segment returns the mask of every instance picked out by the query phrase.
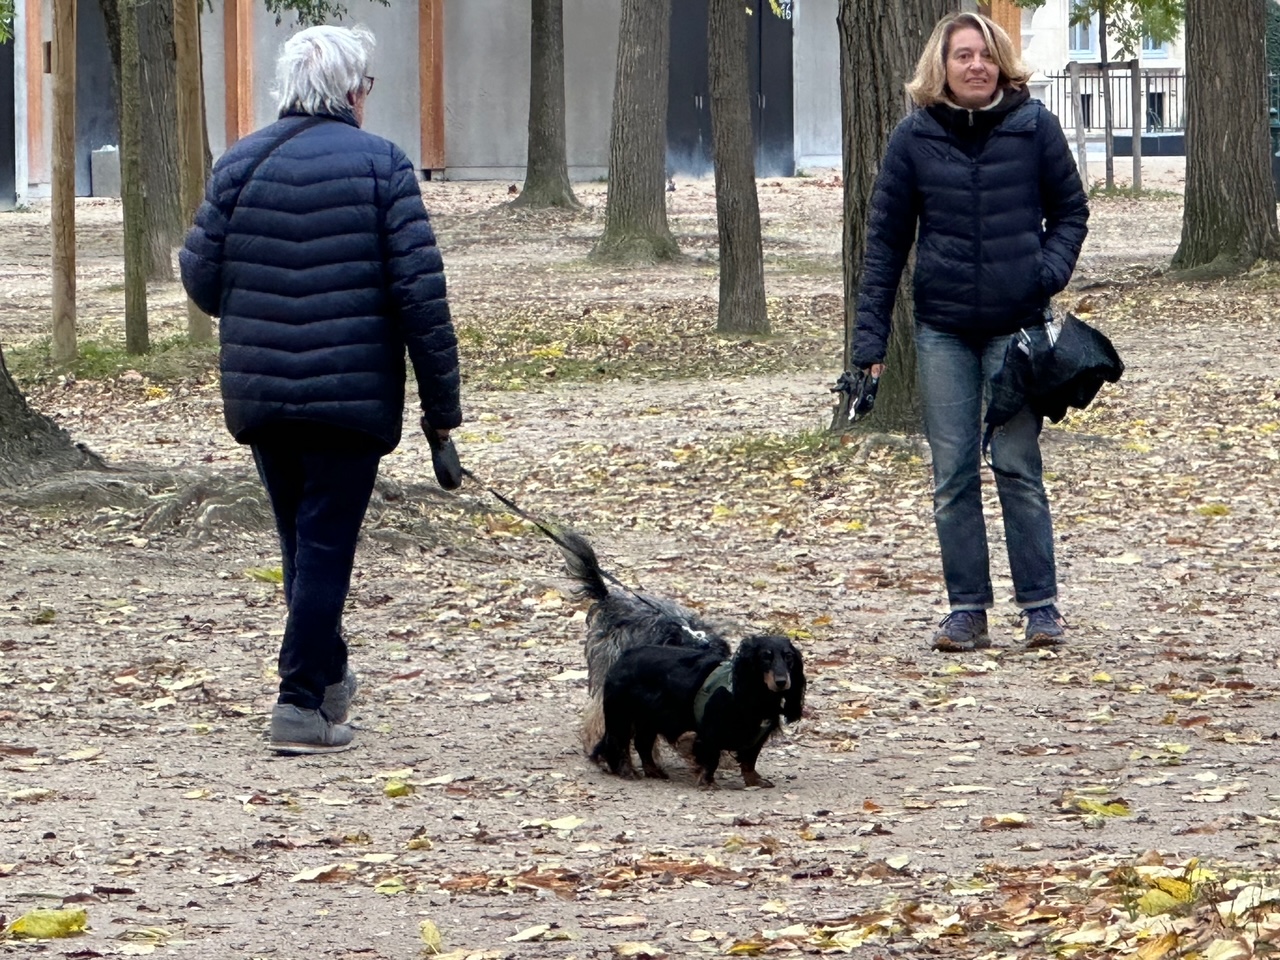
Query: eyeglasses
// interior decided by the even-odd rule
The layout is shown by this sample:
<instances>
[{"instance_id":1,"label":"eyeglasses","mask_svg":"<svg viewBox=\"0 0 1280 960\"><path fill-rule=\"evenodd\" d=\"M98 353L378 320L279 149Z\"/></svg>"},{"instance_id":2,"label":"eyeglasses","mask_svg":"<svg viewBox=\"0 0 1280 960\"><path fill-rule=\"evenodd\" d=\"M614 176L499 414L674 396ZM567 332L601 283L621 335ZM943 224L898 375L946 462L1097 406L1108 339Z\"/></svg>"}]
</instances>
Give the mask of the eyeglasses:
<instances>
[{"instance_id":1,"label":"eyeglasses","mask_svg":"<svg viewBox=\"0 0 1280 960\"><path fill-rule=\"evenodd\" d=\"M375 77L367 75L363 77L362 88L363 94L367 96L372 92L375 82Z\"/></svg>"}]
</instances>

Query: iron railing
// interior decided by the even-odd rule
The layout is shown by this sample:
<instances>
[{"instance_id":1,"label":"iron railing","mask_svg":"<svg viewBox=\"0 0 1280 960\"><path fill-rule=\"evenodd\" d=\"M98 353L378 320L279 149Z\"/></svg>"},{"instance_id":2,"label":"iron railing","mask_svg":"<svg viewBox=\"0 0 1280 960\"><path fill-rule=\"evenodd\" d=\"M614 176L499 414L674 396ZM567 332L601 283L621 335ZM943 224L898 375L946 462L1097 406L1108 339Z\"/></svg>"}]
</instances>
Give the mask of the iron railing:
<instances>
[{"instance_id":1,"label":"iron railing","mask_svg":"<svg viewBox=\"0 0 1280 960\"><path fill-rule=\"evenodd\" d=\"M1185 75L1182 70L1169 68L1139 68L1141 102L1145 108L1144 129L1147 133L1180 132L1185 129ZM1103 79L1097 65L1082 65L1080 73L1081 112L1085 133L1101 133L1104 127L1103 98ZM1107 72L1112 98L1114 130L1121 132L1132 129L1131 69L1127 63L1116 62L1110 65ZM1067 131L1075 128L1075 112L1072 101L1071 82L1069 73L1046 74L1042 95L1046 104ZM1267 85L1269 106L1280 111L1280 73L1268 74Z\"/></svg>"},{"instance_id":2,"label":"iron railing","mask_svg":"<svg viewBox=\"0 0 1280 960\"><path fill-rule=\"evenodd\" d=\"M1184 130L1185 124L1185 76L1181 70L1166 68L1139 68L1139 79L1142 106L1146 109L1142 124L1145 131L1153 133ZM1104 130L1103 75L1096 65L1082 65L1080 72L1080 113L1086 133L1098 133ZM1126 63L1112 63L1106 72L1112 100L1112 118L1114 131L1132 130L1132 70ZM1076 116L1069 73L1047 74L1043 95L1046 105L1068 132L1076 127Z\"/></svg>"}]
</instances>

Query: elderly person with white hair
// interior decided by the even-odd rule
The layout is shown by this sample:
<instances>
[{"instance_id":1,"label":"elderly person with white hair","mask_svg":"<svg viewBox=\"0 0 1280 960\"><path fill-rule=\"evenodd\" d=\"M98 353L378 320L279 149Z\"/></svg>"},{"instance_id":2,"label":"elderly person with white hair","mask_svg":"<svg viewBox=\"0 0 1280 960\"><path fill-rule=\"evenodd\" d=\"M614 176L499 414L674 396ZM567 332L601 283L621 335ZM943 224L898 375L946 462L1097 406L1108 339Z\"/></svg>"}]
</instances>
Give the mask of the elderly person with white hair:
<instances>
[{"instance_id":1,"label":"elderly person with white hair","mask_svg":"<svg viewBox=\"0 0 1280 960\"><path fill-rule=\"evenodd\" d=\"M301 31L285 42L278 64L280 119L236 143L218 160L180 258L183 283L197 306L220 320L221 382L227 427L238 441L248 445L273 508L280 540L287 621L279 656L280 692L270 720L270 745L281 754L338 752L351 746L354 730L346 723L357 684L341 629L359 532L382 458L401 441L406 379L405 350L415 371L424 428L432 442L444 441L461 420L457 342L448 307L443 266L411 162L397 145L360 129L374 82L367 65L375 41L368 30L321 26Z\"/></svg>"}]
</instances>

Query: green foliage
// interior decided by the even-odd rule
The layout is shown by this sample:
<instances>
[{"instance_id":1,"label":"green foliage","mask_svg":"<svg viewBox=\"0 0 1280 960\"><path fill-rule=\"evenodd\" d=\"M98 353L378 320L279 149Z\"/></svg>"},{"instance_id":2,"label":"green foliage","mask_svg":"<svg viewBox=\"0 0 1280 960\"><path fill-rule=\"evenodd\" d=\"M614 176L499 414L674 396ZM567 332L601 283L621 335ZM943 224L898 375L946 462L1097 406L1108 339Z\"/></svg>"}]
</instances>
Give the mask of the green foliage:
<instances>
[{"instance_id":1,"label":"green foliage","mask_svg":"<svg viewBox=\"0 0 1280 960\"><path fill-rule=\"evenodd\" d=\"M1117 59L1131 59L1137 57L1144 37L1149 37L1157 43L1167 42L1176 38L1185 18L1185 0L1073 0L1070 19L1071 24L1088 23L1096 14L1107 26L1108 36L1115 39L1118 45ZM1013 0L1019 7L1034 9L1044 5L1045 0Z\"/></svg>"},{"instance_id":2,"label":"green foliage","mask_svg":"<svg viewBox=\"0 0 1280 960\"><path fill-rule=\"evenodd\" d=\"M1182 200L1183 194L1175 191L1156 189L1134 188L1130 186L1114 186L1108 189L1104 183L1098 182L1089 188L1089 198L1106 197L1129 199L1173 200Z\"/></svg>"},{"instance_id":3,"label":"green foliage","mask_svg":"<svg viewBox=\"0 0 1280 960\"><path fill-rule=\"evenodd\" d=\"M138 371L151 382L164 383L190 378L203 379L216 374L218 355L217 343L191 344L184 335L153 343L149 354L138 356L127 353L123 342L101 343L90 340L79 342L78 354L69 371L83 380L109 380L131 371ZM11 375L20 384L51 380L61 372L53 362L48 338L27 344L6 346L5 359Z\"/></svg>"},{"instance_id":4,"label":"green foliage","mask_svg":"<svg viewBox=\"0 0 1280 960\"><path fill-rule=\"evenodd\" d=\"M275 15L277 25L281 24L286 14L292 14L295 26L306 27L344 19L348 14L347 5L339 0L264 0L264 4L268 12ZM384 6L389 6L389 0L372 0ZM0 2L11 2L11 0L0 0Z\"/></svg>"},{"instance_id":5,"label":"green foliage","mask_svg":"<svg viewBox=\"0 0 1280 960\"><path fill-rule=\"evenodd\" d=\"M0 43L7 42L12 38L12 23L14 15L14 0L0 0Z\"/></svg>"}]
</instances>

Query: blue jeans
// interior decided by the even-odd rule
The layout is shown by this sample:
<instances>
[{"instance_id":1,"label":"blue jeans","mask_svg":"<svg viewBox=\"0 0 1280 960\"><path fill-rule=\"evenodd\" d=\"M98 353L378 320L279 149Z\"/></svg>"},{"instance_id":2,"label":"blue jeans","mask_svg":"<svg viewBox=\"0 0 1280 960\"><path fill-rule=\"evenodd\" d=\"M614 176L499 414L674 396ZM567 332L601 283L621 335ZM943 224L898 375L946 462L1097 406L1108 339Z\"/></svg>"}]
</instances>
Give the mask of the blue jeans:
<instances>
[{"instance_id":1,"label":"blue jeans","mask_svg":"<svg viewBox=\"0 0 1280 960\"><path fill-rule=\"evenodd\" d=\"M981 458L982 418L990 377L1001 367L1009 336L971 339L916 322L915 329L919 382L923 399L926 433L933 459L935 521L941 549L944 577L952 610L981 610L993 606L988 546L981 494ZM989 451L1004 523L1007 548L1017 606L1027 609L1054 603L1057 593L1051 516L1044 487L1039 437L1043 419L1024 406L1011 420L995 431Z\"/></svg>"},{"instance_id":2,"label":"blue jeans","mask_svg":"<svg viewBox=\"0 0 1280 960\"><path fill-rule=\"evenodd\" d=\"M251 446L258 472L271 500L281 547L283 583L288 616L279 658L280 690L277 702L314 710L321 705L325 686L341 681L347 664L347 647L341 633L342 612L349 589L358 537L378 472L380 455L366 452L319 451L281 441Z\"/></svg>"}]
</instances>

